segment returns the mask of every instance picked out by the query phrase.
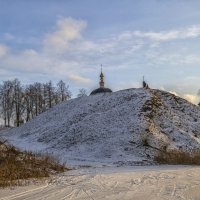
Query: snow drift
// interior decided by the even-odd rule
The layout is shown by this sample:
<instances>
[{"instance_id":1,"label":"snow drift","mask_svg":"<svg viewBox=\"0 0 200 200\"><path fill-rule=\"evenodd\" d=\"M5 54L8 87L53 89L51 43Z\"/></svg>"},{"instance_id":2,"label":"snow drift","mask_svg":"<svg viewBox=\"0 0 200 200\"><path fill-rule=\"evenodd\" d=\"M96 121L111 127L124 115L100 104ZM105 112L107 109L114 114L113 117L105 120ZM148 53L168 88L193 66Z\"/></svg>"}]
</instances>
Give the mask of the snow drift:
<instances>
[{"instance_id":1,"label":"snow drift","mask_svg":"<svg viewBox=\"0 0 200 200\"><path fill-rule=\"evenodd\" d=\"M160 150L179 149L200 149L200 108L192 104L187 101L167 92L149 89L129 89L112 93L108 95L100 94L73 99L60 104L49 110L43 113L34 119L23 125L18 128L14 128L3 134L10 142L19 147L31 150L39 150L51 152L63 159L72 164L79 163L98 163L135 164L147 162L151 162L156 152Z\"/></svg>"}]
</instances>

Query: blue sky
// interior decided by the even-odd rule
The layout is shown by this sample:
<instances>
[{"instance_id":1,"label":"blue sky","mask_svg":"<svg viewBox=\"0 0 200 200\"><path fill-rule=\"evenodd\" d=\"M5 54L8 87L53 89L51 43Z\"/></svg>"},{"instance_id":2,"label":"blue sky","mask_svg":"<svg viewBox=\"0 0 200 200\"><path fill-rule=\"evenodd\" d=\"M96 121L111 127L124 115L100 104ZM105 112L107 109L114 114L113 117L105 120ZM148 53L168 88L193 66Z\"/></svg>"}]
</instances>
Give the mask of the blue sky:
<instances>
[{"instance_id":1,"label":"blue sky","mask_svg":"<svg viewBox=\"0 0 200 200\"><path fill-rule=\"evenodd\" d=\"M140 87L143 74L151 87L165 90L173 92L195 103L199 101L197 93L200 88L200 11L200 1L194 0L93 0L0 0L0 80L4 80L18 78L25 84L37 81L44 82L51 80L56 83L61 79L65 81L70 87L75 96L80 88L85 88L89 92L96 87L98 87L98 79L101 63L105 74L106 85L115 91L133 87Z\"/></svg>"}]
</instances>

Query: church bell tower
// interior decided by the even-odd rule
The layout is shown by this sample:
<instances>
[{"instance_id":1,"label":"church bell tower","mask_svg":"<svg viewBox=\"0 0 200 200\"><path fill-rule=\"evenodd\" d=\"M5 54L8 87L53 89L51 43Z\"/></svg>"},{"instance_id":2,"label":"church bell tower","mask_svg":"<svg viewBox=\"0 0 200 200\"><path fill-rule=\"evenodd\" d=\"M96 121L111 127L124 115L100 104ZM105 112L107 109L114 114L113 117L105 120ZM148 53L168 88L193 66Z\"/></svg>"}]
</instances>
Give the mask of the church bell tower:
<instances>
[{"instance_id":1,"label":"church bell tower","mask_svg":"<svg viewBox=\"0 0 200 200\"><path fill-rule=\"evenodd\" d=\"M100 88L104 88L104 75L102 71L102 65L101 68L100 79L99 86L100 84Z\"/></svg>"},{"instance_id":2,"label":"church bell tower","mask_svg":"<svg viewBox=\"0 0 200 200\"><path fill-rule=\"evenodd\" d=\"M111 93L113 91L110 89L105 87L104 84L104 75L102 69L102 64L101 66L101 70L100 77L99 88L96 89L92 91L90 95L95 95L100 93L107 94Z\"/></svg>"}]
</instances>

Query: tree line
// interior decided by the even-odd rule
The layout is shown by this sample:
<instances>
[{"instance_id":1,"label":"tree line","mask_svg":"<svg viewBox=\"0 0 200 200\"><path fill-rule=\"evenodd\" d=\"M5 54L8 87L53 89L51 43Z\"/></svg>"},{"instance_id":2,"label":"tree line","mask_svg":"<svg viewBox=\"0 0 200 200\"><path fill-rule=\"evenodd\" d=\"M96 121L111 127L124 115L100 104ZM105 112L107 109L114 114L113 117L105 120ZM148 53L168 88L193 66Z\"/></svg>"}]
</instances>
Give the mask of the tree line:
<instances>
[{"instance_id":1,"label":"tree line","mask_svg":"<svg viewBox=\"0 0 200 200\"><path fill-rule=\"evenodd\" d=\"M61 80L54 86L51 80L46 83L42 83L36 82L32 84L26 85L22 85L18 79L11 80L5 81L0 85L0 110L1 116L4 121L4 126L9 126L14 123L15 126L19 126L20 124L28 121L57 104L61 102L65 101L71 98L72 94L67 85ZM79 94L79 96L84 96L84 94Z\"/></svg>"}]
</instances>

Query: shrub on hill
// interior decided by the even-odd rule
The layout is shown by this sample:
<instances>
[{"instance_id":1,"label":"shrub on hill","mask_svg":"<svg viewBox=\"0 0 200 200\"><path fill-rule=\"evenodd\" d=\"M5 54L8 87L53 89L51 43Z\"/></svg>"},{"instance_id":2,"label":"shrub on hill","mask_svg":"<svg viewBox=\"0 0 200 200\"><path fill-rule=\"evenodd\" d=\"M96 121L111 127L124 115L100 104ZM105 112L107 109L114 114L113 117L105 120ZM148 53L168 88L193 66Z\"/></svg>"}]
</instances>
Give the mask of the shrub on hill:
<instances>
[{"instance_id":1,"label":"shrub on hill","mask_svg":"<svg viewBox=\"0 0 200 200\"><path fill-rule=\"evenodd\" d=\"M0 143L0 187L5 187L13 185L19 185L24 181L22 180L26 180L30 178L39 178L48 177L52 174L56 173L57 172L63 172L67 169L64 164L60 164L58 160L49 155L35 154L31 152L25 151L21 151L1 140Z\"/></svg>"},{"instance_id":2,"label":"shrub on hill","mask_svg":"<svg viewBox=\"0 0 200 200\"><path fill-rule=\"evenodd\" d=\"M200 165L200 150L185 151L179 150L173 150L166 152L162 152L160 151L154 158L155 161L161 164L176 164L193 165Z\"/></svg>"}]
</instances>

